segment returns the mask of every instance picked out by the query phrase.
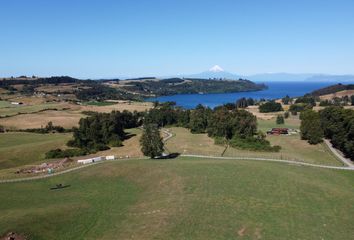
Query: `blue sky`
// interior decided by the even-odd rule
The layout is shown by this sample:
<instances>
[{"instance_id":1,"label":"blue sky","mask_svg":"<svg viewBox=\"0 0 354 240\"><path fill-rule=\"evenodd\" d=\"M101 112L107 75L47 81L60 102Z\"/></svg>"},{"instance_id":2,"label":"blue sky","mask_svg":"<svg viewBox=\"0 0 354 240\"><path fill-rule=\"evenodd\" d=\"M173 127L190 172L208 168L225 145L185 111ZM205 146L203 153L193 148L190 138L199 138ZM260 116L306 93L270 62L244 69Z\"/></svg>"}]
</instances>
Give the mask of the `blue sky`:
<instances>
[{"instance_id":1,"label":"blue sky","mask_svg":"<svg viewBox=\"0 0 354 240\"><path fill-rule=\"evenodd\" d=\"M271 72L353 74L354 74L354 0L216 0L212 1L206 0L139 0L95 0L1 0L0 5L0 76L37 75L43 76L56 75L68 75L85 78L91 78L129 76L156 76L195 73L203 71L216 64L229 71L241 74L249 74Z\"/></svg>"}]
</instances>

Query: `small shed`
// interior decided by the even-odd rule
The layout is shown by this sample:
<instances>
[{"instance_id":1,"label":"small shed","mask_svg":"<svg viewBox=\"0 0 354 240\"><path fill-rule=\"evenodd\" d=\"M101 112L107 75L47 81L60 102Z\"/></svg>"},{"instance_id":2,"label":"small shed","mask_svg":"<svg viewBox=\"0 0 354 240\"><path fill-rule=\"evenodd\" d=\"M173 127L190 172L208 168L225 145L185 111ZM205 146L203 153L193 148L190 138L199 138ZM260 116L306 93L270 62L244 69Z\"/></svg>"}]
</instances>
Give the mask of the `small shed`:
<instances>
[{"instance_id":1,"label":"small shed","mask_svg":"<svg viewBox=\"0 0 354 240\"><path fill-rule=\"evenodd\" d=\"M90 159L84 159L76 161L79 163L86 164L93 163L94 162L92 158L88 158Z\"/></svg>"},{"instance_id":2,"label":"small shed","mask_svg":"<svg viewBox=\"0 0 354 240\"><path fill-rule=\"evenodd\" d=\"M107 159L105 160L114 160L115 158L115 156L113 155L109 156L104 157Z\"/></svg>"}]
</instances>

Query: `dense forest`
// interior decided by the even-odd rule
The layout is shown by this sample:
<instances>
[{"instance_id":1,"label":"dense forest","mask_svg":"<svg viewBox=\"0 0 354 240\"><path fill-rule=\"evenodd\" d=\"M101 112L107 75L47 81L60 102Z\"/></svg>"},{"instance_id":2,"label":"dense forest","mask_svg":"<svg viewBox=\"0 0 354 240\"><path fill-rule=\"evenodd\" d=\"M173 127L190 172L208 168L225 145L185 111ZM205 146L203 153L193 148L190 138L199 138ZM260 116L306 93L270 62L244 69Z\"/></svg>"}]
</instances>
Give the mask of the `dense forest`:
<instances>
[{"instance_id":1,"label":"dense forest","mask_svg":"<svg viewBox=\"0 0 354 240\"><path fill-rule=\"evenodd\" d=\"M118 111L114 111L110 113L97 113L85 118L82 118L79 122L79 127L73 129L73 139L68 144L69 146L87 149L91 151L97 151L107 149L111 146L113 147L121 146L122 142L126 137L125 128L132 128L140 126L141 122L139 120L141 114L136 112L132 113L128 111L119 112Z\"/></svg>"},{"instance_id":2,"label":"dense forest","mask_svg":"<svg viewBox=\"0 0 354 240\"><path fill-rule=\"evenodd\" d=\"M316 144L322 142L322 138L325 137L331 140L331 143L337 148L343 152L346 156L352 160L354 160L354 110L349 109L345 109L341 107L335 106L331 106L324 109L318 112L311 110L307 110L302 112L300 116L301 120L301 134L302 138L308 140L312 144Z\"/></svg>"},{"instance_id":3,"label":"dense forest","mask_svg":"<svg viewBox=\"0 0 354 240\"><path fill-rule=\"evenodd\" d=\"M76 91L75 90L75 95L79 100L88 101L95 100L100 101L112 99L127 100L133 100L140 101L143 99L142 98L136 95L132 94L120 89L110 87L102 84L96 83L95 84L91 83L89 88L82 88Z\"/></svg>"},{"instance_id":4,"label":"dense forest","mask_svg":"<svg viewBox=\"0 0 354 240\"><path fill-rule=\"evenodd\" d=\"M81 80L67 76L52 76L54 77L42 78L37 78L33 79L21 78L5 79L0 81L0 87L15 85L23 84L24 85L30 85L49 84L53 84L72 83L89 83L92 81L90 80Z\"/></svg>"},{"instance_id":5,"label":"dense forest","mask_svg":"<svg viewBox=\"0 0 354 240\"><path fill-rule=\"evenodd\" d=\"M252 91L256 91L261 90L266 88L266 86L262 84L256 84L248 80L241 79L236 81L226 80L193 79L186 79L175 78L171 79L165 79L157 81L137 81L131 82L126 86L123 85L124 89L143 95L161 96L179 94L186 94L209 93L220 93L233 92Z\"/></svg>"}]
</instances>

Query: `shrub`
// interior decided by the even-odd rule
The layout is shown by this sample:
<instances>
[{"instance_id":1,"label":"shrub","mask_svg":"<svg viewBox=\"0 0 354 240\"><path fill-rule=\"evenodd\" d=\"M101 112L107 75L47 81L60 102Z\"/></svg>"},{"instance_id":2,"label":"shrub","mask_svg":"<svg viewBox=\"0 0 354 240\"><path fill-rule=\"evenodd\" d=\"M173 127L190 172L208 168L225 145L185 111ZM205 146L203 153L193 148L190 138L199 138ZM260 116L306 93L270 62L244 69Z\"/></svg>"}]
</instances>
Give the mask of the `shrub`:
<instances>
[{"instance_id":1,"label":"shrub","mask_svg":"<svg viewBox=\"0 0 354 240\"><path fill-rule=\"evenodd\" d=\"M227 140L223 137L214 137L214 144L219 145L225 145L227 142Z\"/></svg>"},{"instance_id":2,"label":"shrub","mask_svg":"<svg viewBox=\"0 0 354 240\"><path fill-rule=\"evenodd\" d=\"M278 115L276 119L276 124L284 124L284 117L282 115Z\"/></svg>"},{"instance_id":3,"label":"shrub","mask_svg":"<svg viewBox=\"0 0 354 240\"><path fill-rule=\"evenodd\" d=\"M271 101L260 105L259 107L259 111L262 113L273 112L278 112L283 110L283 109L280 103L276 103L275 101Z\"/></svg>"},{"instance_id":4,"label":"shrub","mask_svg":"<svg viewBox=\"0 0 354 240\"><path fill-rule=\"evenodd\" d=\"M301 112L308 109L312 109L314 107L310 104L302 103L296 103L298 104L294 104L290 106L289 111L292 112Z\"/></svg>"},{"instance_id":5,"label":"shrub","mask_svg":"<svg viewBox=\"0 0 354 240\"><path fill-rule=\"evenodd\" d=\"M282 148L279 146L271 146L269 141L263 138L252 137L242 138L235 136L230 141L230 146L233 147L247 150L260 151L273 152L277 152Z\"/></svg>"},{"instance_id":6,"label":"shrub","mask_svg":"<svg viewBox=\"0 0 354 240\"><path fill-rule=\"evenodd\" d=\"M56 149L48 151L45 155L45 158L49 159L52 158L60 158L71 157L87 155L89 153L85 150L81 149L74 148L76 149L64 149L66 150Z\"/></svg>"},{"instance_id":7,"label":"shrub","mask_svg":"<svg viewBox=\"0 0 354 240\"><path fill-rule=\"evenodd\" d=\"M287 119L289 116L289 112L287 110L284 114L284 118Z\"/></svg>"},{"instance_id":8,"label":"shrub","mask_svg":"<svg viewBox=\"0 0 354 240\"><path fill-rule=\"evenodd\" d=\"M109 142L109 146L114 147L118 147L122 146L122 141L119 139L114 139Z\"/></svg>"}]
</instances>

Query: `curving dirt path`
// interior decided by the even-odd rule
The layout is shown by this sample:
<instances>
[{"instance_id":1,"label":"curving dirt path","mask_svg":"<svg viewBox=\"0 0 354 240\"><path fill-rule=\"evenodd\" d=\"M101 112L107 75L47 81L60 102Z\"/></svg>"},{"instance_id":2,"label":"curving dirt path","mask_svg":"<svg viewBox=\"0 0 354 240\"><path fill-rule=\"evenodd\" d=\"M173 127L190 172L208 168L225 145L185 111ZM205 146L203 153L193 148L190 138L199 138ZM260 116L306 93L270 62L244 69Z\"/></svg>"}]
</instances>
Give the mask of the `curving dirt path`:
<instances>
[{"instance_id":1,"label":"curving dirt path","mask_svg":"<svg viewBox=\"0 0 354 240\"><path fill-rule=\"evenodd\" d=\"M346 158L341 154L339 153L337 149L336 150L328 139L324 139L324 142L332 153L341 161L346 165L351 168L354 168L354 164L350 159Z\"/></svg>"}]
</instances>

